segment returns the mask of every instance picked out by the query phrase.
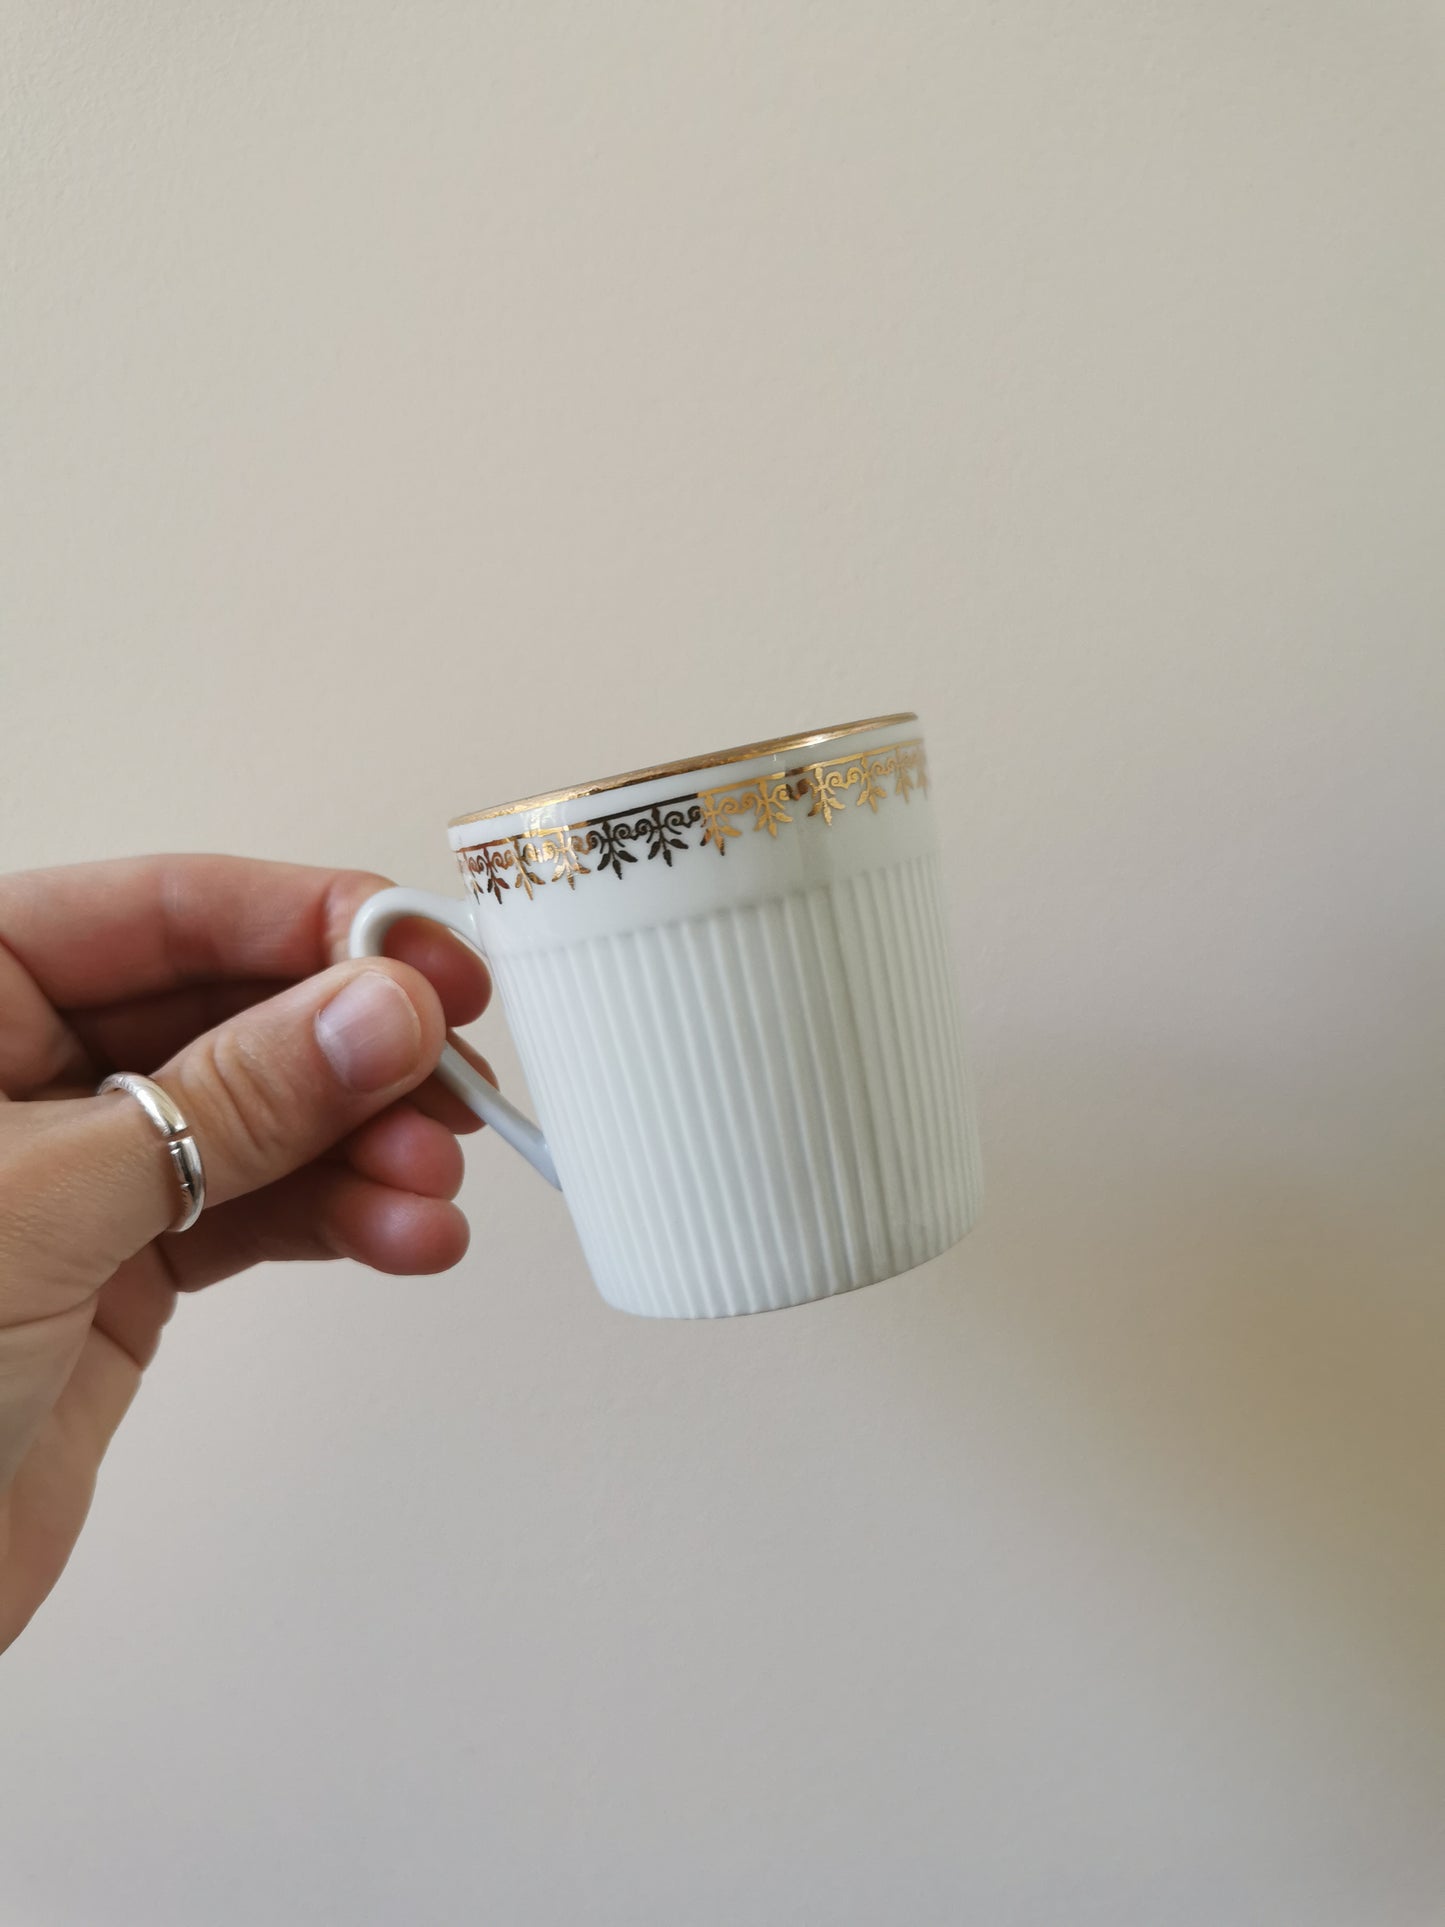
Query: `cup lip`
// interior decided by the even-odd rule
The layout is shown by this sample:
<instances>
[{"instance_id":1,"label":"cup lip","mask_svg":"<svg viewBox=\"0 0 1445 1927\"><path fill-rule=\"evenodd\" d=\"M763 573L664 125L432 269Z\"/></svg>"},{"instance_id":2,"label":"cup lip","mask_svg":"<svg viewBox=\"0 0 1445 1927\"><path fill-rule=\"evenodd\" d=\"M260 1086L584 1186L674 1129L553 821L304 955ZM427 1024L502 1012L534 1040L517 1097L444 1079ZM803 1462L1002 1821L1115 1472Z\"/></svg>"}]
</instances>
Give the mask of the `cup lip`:
<instances>
[{"instance_id":1,"label":"cup lip","mask_svg":"<svg viewBox=\"0 0 1445 1927\"><path fill-rule=\"evenodd\" d=\"M446 827L451 830L482 821L534 811L649 782L680 776L774 755L788 754L849 736L918 721L917 712L905 711L863 719L792 735L786 735L643 768L491 806L452 818Z\"/></svg>"}]
</instances>

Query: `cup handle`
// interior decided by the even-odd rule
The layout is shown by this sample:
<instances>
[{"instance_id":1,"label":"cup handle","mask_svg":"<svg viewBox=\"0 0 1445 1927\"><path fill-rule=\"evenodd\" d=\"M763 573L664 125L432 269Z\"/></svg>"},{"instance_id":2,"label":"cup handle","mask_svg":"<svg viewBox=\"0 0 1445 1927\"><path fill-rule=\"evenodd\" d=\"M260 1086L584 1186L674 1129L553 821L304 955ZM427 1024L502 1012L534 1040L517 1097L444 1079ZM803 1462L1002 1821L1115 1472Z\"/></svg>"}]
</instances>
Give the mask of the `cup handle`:
<instances>
[{"instance_id":1,"label":"cup handle","mask_svg":"<svg viewBox=\"0 0 1445 1927\"><path fill-rule=\"evenodd\" d=\"M440 1080L532 1165L553 1187L561 1188L550 1150L541 1129L497 1090L448 1041L435 1070ZM456 899L405 887L391 887L374 894L357 910L349 932L349 953L352 957L381 956L387 931L400 918L416 915L444 925L474 948L478 948L465 905Z\"/></svg>"}]
</instances>

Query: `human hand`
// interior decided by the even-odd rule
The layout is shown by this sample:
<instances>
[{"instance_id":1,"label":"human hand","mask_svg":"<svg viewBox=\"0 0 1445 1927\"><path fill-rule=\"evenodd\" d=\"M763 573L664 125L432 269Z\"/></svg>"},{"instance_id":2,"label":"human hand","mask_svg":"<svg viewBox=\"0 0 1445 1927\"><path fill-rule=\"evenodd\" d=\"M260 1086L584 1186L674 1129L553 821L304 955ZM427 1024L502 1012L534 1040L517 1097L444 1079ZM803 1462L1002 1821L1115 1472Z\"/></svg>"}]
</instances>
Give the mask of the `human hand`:
<instances>
[{"instance_id":1,"label":"human hand","mask_svg":"<svg viewBox=\"0 0 1445 1927\"><path fill-rule=\"evenodd\" d=\"M448 1026L479 1016L491 988L480 959L436 926L416 921L395 926L392 958L343 961L352 914L385 878L203 855L91 864L0 878L0 1650L19 1634L59 1576L84 1521L101 1458L155 1352L178 1292L200 1288L263 1260L348 1256L386 1272L435 1272L460 1259L469 1233L454 1198L463 1172L455 1132L478 1128L475 1116L431 1078ZM189 1232L169 1237L181 1194L163 1143L133 1097L92 1092L115 1069L152 1073L183 1110L204 1162L209 1207Z\"/></svg>"}]
</instances>

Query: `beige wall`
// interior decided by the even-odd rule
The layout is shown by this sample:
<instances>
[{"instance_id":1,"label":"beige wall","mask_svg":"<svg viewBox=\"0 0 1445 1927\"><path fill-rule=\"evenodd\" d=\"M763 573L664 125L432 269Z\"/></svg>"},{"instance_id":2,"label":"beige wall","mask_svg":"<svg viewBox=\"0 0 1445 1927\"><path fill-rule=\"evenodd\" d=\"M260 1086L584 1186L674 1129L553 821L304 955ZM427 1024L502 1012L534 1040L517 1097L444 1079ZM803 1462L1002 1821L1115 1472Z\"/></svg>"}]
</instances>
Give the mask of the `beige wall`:
<instances>
[{"instance_id":1,"label":"beige wall","mask_svg":"<svg viewBox=\"0 0 1445 1927\"><path fill-rule=\"evenodd\" d=\"M1067 1923L1386 1927L1437 1920L1445 1862L1445 1059L1442 100L1439 22L1411 4L923 5L61 5L22 0L1 15L3 862L18 865L180 844L360 864L448 888L441 822L455 810L608 767L904 704L924 712L951 834L947 859L983 1092L991 1200L979 1234L919 1276L823 1307L717 1329L628 1322L594 1298L562 1211L495 1142L470 1150L473 1253L452 1277L404 1284L341 1268L269 1272L187 1304L107 1470L93 1527L52 1605L0 1671L0 1919L6 1927L311 1923Z\"/></svg>"}]
</instances>

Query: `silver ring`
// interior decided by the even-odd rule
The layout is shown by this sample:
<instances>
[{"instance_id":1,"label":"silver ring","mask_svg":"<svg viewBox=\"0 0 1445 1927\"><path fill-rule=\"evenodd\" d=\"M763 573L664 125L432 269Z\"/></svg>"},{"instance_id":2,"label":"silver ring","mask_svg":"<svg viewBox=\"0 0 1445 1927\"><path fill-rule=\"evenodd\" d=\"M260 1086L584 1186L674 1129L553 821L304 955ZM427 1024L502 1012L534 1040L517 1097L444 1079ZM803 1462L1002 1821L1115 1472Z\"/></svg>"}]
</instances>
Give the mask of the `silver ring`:
<instances>
[{"instance_id":1,"label":"silver ring","mask_svg":"<svg viewBox=\"0 0 1445 1927\"><path fill-rule=\"evenodd\" d=\"M194 1225L205 1205L206 1187L201 1157L184 1115L171 1097L152 1079L135 1073L123 1072L107 1076L97 1088L97 1095L118 1091L128 1094L138 1102L152 1124L163 1138L182 1192L182 1205L179 1215L169 1228L172 1233L184 1232Z\"/></svg>"}]
</instances>

